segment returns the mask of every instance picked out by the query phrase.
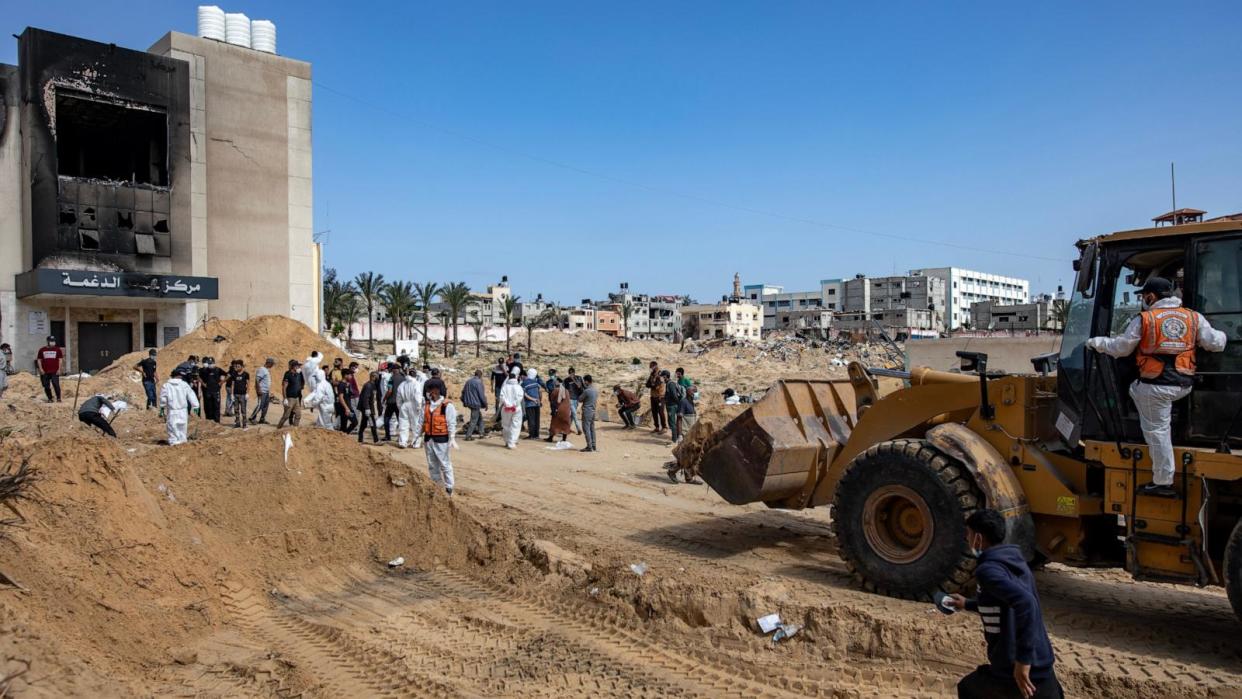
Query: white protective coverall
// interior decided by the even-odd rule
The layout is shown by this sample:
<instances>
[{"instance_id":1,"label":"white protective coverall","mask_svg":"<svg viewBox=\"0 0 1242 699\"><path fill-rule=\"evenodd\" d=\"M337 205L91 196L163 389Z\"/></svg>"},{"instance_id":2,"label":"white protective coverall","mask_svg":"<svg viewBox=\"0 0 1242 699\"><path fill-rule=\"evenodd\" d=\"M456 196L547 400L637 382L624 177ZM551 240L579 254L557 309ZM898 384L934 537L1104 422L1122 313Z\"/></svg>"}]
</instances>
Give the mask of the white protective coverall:
<instances>
[{"instance_id":1,"label":"white protective coverall","mask_svg":"<svg viewBox=\"0 0 1242 699\"><path fill-rule=\"evenodd\" d=\"M317 369L314 375L316 379L314 388L307 400L308 405L317 411L317 426L329 429L335 429L335 410L334 406L335 400L332 388L321 369Z\"/></svg>"},{"instance_id":2,"label":"white protective coverall","mask_svg":"<svg viewBox=\"0 0 1242 699\"><path fill-rule=\"evenodd\" d=\"M162 385L160 394L159 405L164 411L169 445L175 445L185 443L188 439L187 429L189 408L199 408L199 401L193 389L183 380L179 377L173 377Z\"/></svg>"},{"instance_id":3,"label":"white protective coverall","mask_svg":"<svg viewBox=\"0 0 1242 699\"><path fill-rule=\"evenodd\" d=\"M1153 482L1157 485L1172 485L1175 471L1173 446L1170 427L1172 403L1189 395L1191 387L1144 383L1137 380L1129 386L1129 394L1134 401L1140 416L1140 425L1153 462ZM1141 341L1142 320L1137 314L1129 323L1123 333L1116 337L1092 337L1087 342L1087 348L1119 358L1133 354ZM1197 343L1200 348L1214 352L1224 351L1227 340L1225 333L1215 330L1202 315L1196 312L1198 323ZM1150 309L1180 308L1182 304L1181 298L1171 297L1156 301Z\"/></svg>"},{"instance_id":4,"label":"white protective coverall","mask_svg":"<svg viewBox=\"0 0 1242 699\"><path fill-rule=\"evenodd\" d=\"M397 388L396 397L398 409L398 423L399 445L403 449L411 445L411 429L413 432L413 447L418 448L422 441L422 425L424 404L423 387L426 377L422 372L418 372L413 376L407 377Z\"/></svg>"},{"instance_id":5,"label":"white protective coverall","mask_svg":"<svg viewBox=\"0 0 1242 699\"><path fill-rule=\"evenodd\" d=\"M320 371L319 365L322 360L322 356L317 356L313 357L308 357L301 369L305 383L308 389L313 392L318 382L326 378Z\"/></svg>"},{"instance_id":6,"label":"white protective coverall","mask_svg":"<svg viewBox=\"0 0 1242 699\"><path fill-rule=\"evenodd\" d=\"M444 405L449 438L448 442L441 443L427 438L424 446L427 457L429 474L434 483L445 488L448 494L452 494L455 482L450 450L458 448L455 438L457 426L457 414L455 406L450 402L445 406L445 398L441 397L427 406L434 412Z\"/></svg>"},{"instance_id":7,"label":"white protective coverall","mask_svg":"<svg viewBox=\"0 0 1242 699\"><path fill-rule=\"evenodd\" d=\"M515 449L520 437L524 413L523 407L524 391L515 374L512 374L502 386L499 399L503 434L506 446L511 449Z\"/></svg>"}]
</instances>

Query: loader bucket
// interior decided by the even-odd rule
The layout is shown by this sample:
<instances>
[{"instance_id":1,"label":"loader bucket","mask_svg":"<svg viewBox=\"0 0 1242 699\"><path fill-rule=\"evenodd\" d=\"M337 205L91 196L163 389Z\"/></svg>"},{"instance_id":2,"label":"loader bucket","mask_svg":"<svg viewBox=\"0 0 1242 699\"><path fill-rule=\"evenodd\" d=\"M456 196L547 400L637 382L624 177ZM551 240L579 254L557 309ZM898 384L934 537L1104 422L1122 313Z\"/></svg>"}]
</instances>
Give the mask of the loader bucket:
<instances>
[{"instance_id":1,"label":"loader bucket","mask_svg":"<svg viewBox=\"0 0 1242 699\"><path fill-rule=\"evenodd\" d=\"M705 481L729 503L742 504L761 501L774 506L804 491L809 492L808 483L821 478L857 423L855 391L849 380L807 380L786 379L777 382L763 398L711 436L704 445L698 469ZM790 507L801 507L804 503L789 503Z\"/></svg>"}]
</instances>

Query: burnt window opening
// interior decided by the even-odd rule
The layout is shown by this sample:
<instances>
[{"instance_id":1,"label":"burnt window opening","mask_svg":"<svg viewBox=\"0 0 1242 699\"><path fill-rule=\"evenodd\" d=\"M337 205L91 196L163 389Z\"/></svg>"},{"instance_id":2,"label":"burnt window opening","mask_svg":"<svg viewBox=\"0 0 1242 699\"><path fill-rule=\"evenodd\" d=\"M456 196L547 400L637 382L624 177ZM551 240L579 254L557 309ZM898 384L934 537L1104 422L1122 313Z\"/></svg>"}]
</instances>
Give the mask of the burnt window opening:
<instances>
[{"instance_id":1,"label":"burnt window opening","mask_svg":"<svg viewBox=\"0 0 1242 699\"><path fill-rule=\"evenodd\" d=\"M131 230L134 226L134 219L132 211L117 211L117 228L124 230Z\"/></svg>"},{"instance_id":2,"label":"burnt window opening","mask_svg":"<svg viewBox=\"0 0 1242 699\"><path fill-rule=\"evenodd\" d=\"M77 223L77 214L76 207L71 205L67 206L62 205L60 210L59 221L60 224L72 225Z\"/></svg>"},{"instance_id":3,"label":"burnt window opening","mask_svg":"<svg viewBox=\"0 0 1242 699\"><path fill-rule=\"evenodd\" d=\"M80 249L85 250L98 251L100 248L100 241L99 232L94 230L78 229L79 239L79 245Z\"/></svg>"},{"instance_id":4,"label":"burnt window opening","mask_svg":"<svg viewBox=\"0 0 1242 699\"><path fill-rule=\"evenodd\" d=\"M170 232L168 220L164 218L159 218L155 220L153 228L155 232L164 233L168 233Z\"/></svg>"},{"instance_id":5,"label":"burnt window opening","mask_svg":"<svg viewBox=\"0 0 1242 699\"><path fill-rule=\"evenodd\" d=\"M62 176L98 179L168 187L167 151L168 147L168 131L166 114L162 111L124 106L58 90L56 94L57 173Z\"/></svg>"}]
</instances>

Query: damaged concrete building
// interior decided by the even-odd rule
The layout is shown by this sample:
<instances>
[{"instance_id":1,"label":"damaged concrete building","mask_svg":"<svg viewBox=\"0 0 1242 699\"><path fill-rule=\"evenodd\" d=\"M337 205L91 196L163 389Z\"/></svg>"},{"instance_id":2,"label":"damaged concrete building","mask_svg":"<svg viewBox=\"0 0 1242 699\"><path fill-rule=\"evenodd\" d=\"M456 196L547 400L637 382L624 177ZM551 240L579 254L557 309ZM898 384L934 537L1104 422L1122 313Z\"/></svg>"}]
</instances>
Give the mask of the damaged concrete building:
<instances>
[{"instance_id":1,"label":"damaged concrete building","mask_svg":"<svg viewBox=\"0 0 1242 699\"><path fill-rule=\"evenodd\" d=\"M239 318L279 313L318 328L319 260L312 238L310 64L172 31L144 52L28 27L18 38L18 66L0 65L0 324L0 338L12 344L18 369L29 369L36 349L52 334L66 350L69 370L94 371L133 349L162 346L209 318Z\"/></svg>"}]
</instances>

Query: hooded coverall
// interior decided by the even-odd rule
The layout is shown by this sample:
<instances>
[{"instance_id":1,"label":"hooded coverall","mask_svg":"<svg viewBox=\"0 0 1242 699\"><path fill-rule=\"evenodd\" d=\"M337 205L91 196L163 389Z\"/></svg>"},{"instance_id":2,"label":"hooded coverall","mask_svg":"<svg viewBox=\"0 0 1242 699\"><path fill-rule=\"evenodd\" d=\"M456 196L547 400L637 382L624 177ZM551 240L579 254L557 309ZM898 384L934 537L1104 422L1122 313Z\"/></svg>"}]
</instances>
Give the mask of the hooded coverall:
<instances>
[{"instance_id":1,"label":"hooded coverall","mask_svg":"<svg viewBox=\"0 0 1242 699\"><path fill-rule=\"evenodd\" d=\"M183 380L179 377L173 377L162 385L159 403L164 412L166 423L169 445L176 445L187 442L188 413L190 408L199 408L199 401L193 389Z\"/></svg>"},{"instance_id":2,"label":"hooded coverall","mask_svg":"<svg viewBox=\"0 0 1242 699\"><path fill-rule=\"evenodd\" d=\"M419 447L422 441L423 408L425 401L423 394L423 387L426 377L422 372L418 372L412 377L408 377L397 387L396 396L398 411L398 419L399 447L404 448L411 445L411 435L415 449Z\"/></svg>"},{"instance_id":3,"label":"hooded coverall","mask_svg":"<svg viewBox=\"0 0 1242 699\"><path fill-rule=\"evenodd\" d=\"M506 446L510 448L515 448L520 438L520 434L523 423L523 405L525 393L515 374L502 385L499 395L498 403L500 406L503 434Z\"/></svg>"},{"instance_id":4,"label":"hooded coverall","mask_svg":"<svg viewBox=\"0 0 1242 699\"><path fill-rule=\"evenodd\" d=\"M1167 486L1172 485L1175 471L1173 446L1170 427L1172 404L1190 394L1191 386L1164 385L1136 380L1128 390L1139 412L1140 424L1153 464L1153 484ZM1142 321L1139 315L1131 320L1122 334L1116 337L1093 337L1086 342L1089 348L1119 358L1132 354L1142 341ZM1224 351L1227 340L1225 333L1213 329L1204 317L1196 312L1198 333L1195 343L1202 349L1214 352ZM1156 301L1149 309L1181 308L1182 299L1171 297Z\"/></svg>"},{"instance_id":5,"label":"hooded coverall","mask_svg":"<svg viewBox=\"0 0 1242 699\"><path fill-rule=\"evenodd\" d=\"M317 426L329 429L335 429L335 411L334 406L335 398L332 388L321 369L316 369L313 382L315 386L308 399L308 404L317 411Z\"/></svg>"}]
</instances>

